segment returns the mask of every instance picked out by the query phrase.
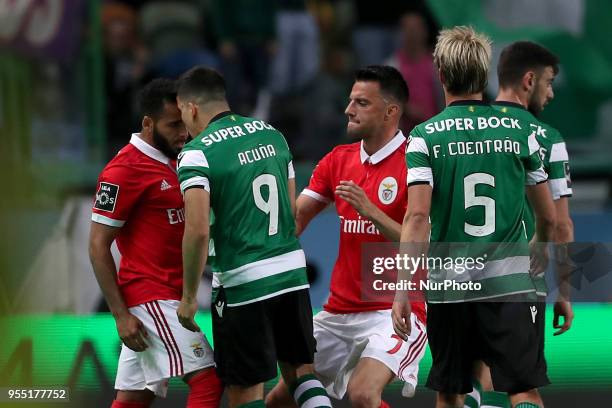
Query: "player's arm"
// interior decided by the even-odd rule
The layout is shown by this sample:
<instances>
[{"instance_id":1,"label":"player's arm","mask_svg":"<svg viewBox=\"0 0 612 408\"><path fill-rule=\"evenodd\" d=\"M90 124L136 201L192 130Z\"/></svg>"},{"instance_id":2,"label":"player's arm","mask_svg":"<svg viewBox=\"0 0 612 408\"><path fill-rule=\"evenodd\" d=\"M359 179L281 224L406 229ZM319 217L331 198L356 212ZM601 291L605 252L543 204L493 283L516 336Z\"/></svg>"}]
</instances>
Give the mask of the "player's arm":
<instances>
[{"instance_id":1,"label":"player's arm","mask_svg":"<svg viewBox=\"0 0 612 408\"><path fill-rule=\"evenodd\" d=\"M526 194L535 214L536 232L532 242L531 271L534 275L539 275L545 271L549 260L547 244L553 241L555 232L555 211L553 202L546 182L540 182L540 183L526 186Z\"/></svg>"},{"instance_id":2,"label":"player's arm","mask_svg":"<svg viewBox=\"0 0 612 408\"><path fill-rule=\"evenodd\" d=\"M332 182L331 169L334 152L332 151L323 158L317 165L314 170L308 185L297 198L296 205L296 235L300 235L305 229L312 219L332 202L334 195Z\"/></svg>"},{"instance_id":3,"label":"player's arm","mask_svg":"<svg viewBox=\"0 0 612 408\"><path fill-rule=\"evenodd\" d=\"M547 154L544 159L544 163L546 171L549 175L549 186L554 200L556 225L555 240L556 244L565 244L574 241L574 230L572 221L569 212L569 202L568 197L572 197L571 181L569 165L569 160L566 145L560 135L556 132L552 132L551 136L556 137L547 150Z\"/></svg>"},{"instance_id":4,"label":"player's arm","mask_svg":"<svg viewBox=\"0 0 612 408\"><path fill-rule=\"evenodd\" d=\"M572 194L570 182L569 159L565 143L560 139L551 145L546 162L551 181L549 181L555 205L555 219L556 223L555 238L556 263L555 267L558 284L558 297L555 302L554 309L553 328L558 329L553 335L559 335L570 329L574 315L570 301L571 292L569 279L572 269L572 263L569 258L569 251L568 244L574 241L574 228L569 212L569 198ZM560 317L563 317L563 323L560 325Z\"/></svg>"},{"instance_id":5,"label":"player's arm","mask_svg":"<svg viewBox=\"0 0 612 408\"><path fill-rule=\"evenodd\" d=\"M556 264L557 280L559 284L559 295L554 305L554 309L553 328L558 329L553 335L558 335L563 333L570 329L574 316L570 300L571 288L568 280L572 270L572 264L569 260L568 244L574 241L574 230L573 223L569 214L568 197L561 197L554 201L555 211L556 230L555 234ZM560 325L560 317L563 316L563 323Z\"/></svg>"},{"instance_id":6,"label":"player's arm","mask_svg":"<svg viewBox=\"0 0 612 408\"><path fill-rule=\"evenodd\" d=\"M536 223L536 234L534 238L536 242L552 242L555 235L555 208L546 182L542 182L537 184L526 186L526 195L531 205L534 210Z\"/></svg>"},{"instance_id":7,"label":"player's arm","mask_svg":"<svg viewBox=\"0 0 612 408\"><path fill-rule=\"evenodd\" d=\"M185 190L184 194L185 210L185 227L182 244L183 258L183 291L181 303L177 312L180 323L186 328L192 331L201 331L195 322L194 317L197 310L197 292L207 258L210 233L209 215L210 211L210 193L203 188L193 187Z\"/></svg>"},{"instance_id":8,"label":"player's arm","mask_svg":"<svg viewBox=\"0 0 612 408\"><path fill-rule=\"evenodd\" d=\"M555 219L556 223L555 240L556 244L566 244L574 241L574 225L569 213L569 205L567 197L562 197L559 199L554 201L555 211Z\"/></svg>"},{"instance_id":9,"label":"player's arm","mask_svg":"<svg viewBox=\"0 0 612 408\"><path fill-rule=\"evenodd\" d=\"M142 351L146 349L147 345L145 341L147 334L141 321L130 313L125 303L118 286L117 281L117 273L114 260L111 251L111 246L121 228L106 225L93 221L91 225L89 241L89 256L96 278L111 312L116 322L117 329L119 336L126 346L135 351Z\"/></svg>"},{"instance_id":10,"label":"player's arm","mask_svg":"<svg viewBox=\"0 0 612 408\"><path fill-rule=\"evenodd\" d=\"M574 225L569 213L569 198L573 193L570 185L569 160L565 143L560 141L551 146L548 162L551 178L551 189L555 205L555 218L556 222L555 237L555 255L556 262L555 269L559 286L559 293L554 305L553 327L558 330L553 335L562 334L569 330L575 315L570 301L571 293L571 288L569 280L572 269L572 263L569 257L569 243L574 241ZM563 317L563 323L560 323L561 317Z\"/></svg>"},{"instance_id":11,"label":"player's arm","mask_svg":"<svg viewBox=\"0 0 612 408\"><path fill-rule=\"evenodd\" d=\"M408 195L411 201L408 202L407 209L402 226L400 241L403 243L420 243L427 242L429 238L429 220L431 204L432 188L429 184L418 184L409 186L408 191Z\"/></svg>"},{"instance_id":12,"label":"player's arm","mask_svg":"<svg viewBox=\"0 0 612 408\"><path fill-rule=\"evenodd\" d=\"M295 175L295 171L291 160L288 165L288 191L291 208L292 213L294 220L296 216L296 190Z\"/></svg>"},{"instance_id":13,"label":"player's arm","mask_svg":"<svg viewBox=\"0 0 612 408\"><path fill-rule=\"evenodd\" d=\"M426 140L416 133L410 135L406 151L408 196L407 207L402 226L400 241L400 254L412 257L417 257L422 253L426 253L426 246L429 239L429 219L431 207L431 201L434 182L429 153L429 148ZM406 292L398 290L396 293L392 311L392 319L395 332L405 340L411 332L410 321L411 308L408 297ZM414 271L398 269L398 280L411 280Z\"/></svg>"},{"instance_id":14,"label":"player's arm","mask_svg":"<svg viewBox=\"0 0 612 408\"><path fill-rule=\"evenodd\" d=\"M400 240L401 244L400 249L400 253L409 257L418 257L422 253L426 253L426 245L428 241L430 228L429 223L429 219L431 206L432 188L430 182L417 182L408 186L408 203L402 226ZM407 292L398 290L396 294L392 312L393 325L396 333L406 341L411 331L410 322L410 317L411 309L408 297ZM412 271L404 269L398 269L398 281L410 281L413 274L417 271Z\"/></svg>"},{"instance_id":15,"label":"player's arm","mask_svg":"<svg viewBox=\"0 0 612 408\"><path fill-rule=\"evenodd\" d=\"M371 202L362 188L352 181L340 181L340 183L336 188L335 194L346 201L363 217L373 222L379 231L390 241L396 242L400 241L401 225L392 219L377 206Z\"/></svg>"},{"instance_id":16,"label":"player's arm","mask_svg":"<svg viewBox=\"0 0 612 408\"><path fill-rule=\"evenodd\" d=\"M321 201L303 193L296 199L296 235L300 236L312 219L324 209L328 204L327 202Z\"/></svg>"},{"instance_id":17,"label":"player's arm","mask_svg":"<svg viewBox=\"0 0 612 408\"><path fill-rule=\"evenodd\" d=\"M535 276L544 272L548 264L549 256L547 243L552 242L554 238L555 228L555 211L547 180L548 180L548 175L544 170L543 164L539 154L540 146L536 138L535 131L528 136L528 150L529 154L523 157L523 162L526 173L525 186L526 194L535 214L536 231L531 243L530 272Z\"/></svg>"},{"instance_id":18,"label":"player's arm","mask_svg":"<svg viewBox=\"0 0 612 408\"><path fill-rule=\"evenodd\" d=\"M288 181L288 191L292 214L295 219L296 216L296 202L295 198L296 194L296 187L295 178L289 178Z\"/></svg>"}]
</instances>

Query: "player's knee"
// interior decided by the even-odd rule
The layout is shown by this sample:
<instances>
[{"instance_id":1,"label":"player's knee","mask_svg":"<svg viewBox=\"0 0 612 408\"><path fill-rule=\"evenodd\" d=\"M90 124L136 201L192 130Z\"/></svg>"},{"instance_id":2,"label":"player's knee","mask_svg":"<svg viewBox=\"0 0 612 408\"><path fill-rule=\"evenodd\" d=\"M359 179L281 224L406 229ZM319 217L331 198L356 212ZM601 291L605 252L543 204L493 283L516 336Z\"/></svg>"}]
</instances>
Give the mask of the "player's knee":
<instances>
[{"instance_id":1,"label":"player's knee","mask_svg":"<svg viewBox=\"0 0 612 408\"><path fill-rule=\"evenodd\" d=\"M353 407L362 408L379 408L381 404L381 397L380 393L367 383L361 382L349 382L347 391L349 395L349 398Z\"/></svg>"}]
</instances>

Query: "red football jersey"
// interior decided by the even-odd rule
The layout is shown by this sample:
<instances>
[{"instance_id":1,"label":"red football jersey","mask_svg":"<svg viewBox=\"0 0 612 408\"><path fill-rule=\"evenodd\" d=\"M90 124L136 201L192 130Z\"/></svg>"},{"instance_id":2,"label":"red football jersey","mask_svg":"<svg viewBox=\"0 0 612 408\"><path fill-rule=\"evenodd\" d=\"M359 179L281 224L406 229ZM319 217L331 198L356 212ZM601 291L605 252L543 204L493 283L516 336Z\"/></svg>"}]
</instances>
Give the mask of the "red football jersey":
<instances>
[{"instance_id":1,"label":"red football jersey","mask_svg":"<svg viewBox=\"0 0 612 408\"><path fill-rule=\"evenodd\" d=\"M370 200L394 220L401 224L407 207L407 170L405 162L406 139L400 131L389 143L371 156L366 153L361 142L339 146L335 148L320 161L314 171L308 186L302 193L320 201L328 203L334 201L340 221L340 232L339 253L332 273L329 298L323 309L331 313L351 313L392 308L392 303L378 302L365 302L361 300L361 244L366 243L388 241L372 222L360 216L356 210L343 199L336 200L334 192L340 181L353 181L363 189ZM425 323L425 310L423 302L412 302L412 309L419 319Z\"/></svg>"},{"instance_id":2,"label":"red football jersey","mask_svg":"<svg viewBox=\"0 0 612 408\"><path fill-rule=\"evenodd\" d=\"M124 299L128 307L156 300L180 300L182 293L182 239L184 228L184 206L176 170L176 162L142 140L138 134L133 134L129 143L107 165L99 176L98 187L92 213L92 221L121 229L116 239L118 248L122 256L118 273L118 284Z\"/></svg>"}]
</instances>

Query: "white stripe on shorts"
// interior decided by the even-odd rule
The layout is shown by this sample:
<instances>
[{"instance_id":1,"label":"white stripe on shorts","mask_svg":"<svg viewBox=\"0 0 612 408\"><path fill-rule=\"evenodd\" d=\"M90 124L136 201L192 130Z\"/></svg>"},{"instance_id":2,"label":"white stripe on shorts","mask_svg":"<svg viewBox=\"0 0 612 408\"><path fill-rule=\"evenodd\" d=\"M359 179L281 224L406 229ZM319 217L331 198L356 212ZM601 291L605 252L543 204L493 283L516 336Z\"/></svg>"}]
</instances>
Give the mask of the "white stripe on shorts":
<instances>
[{"instance_id":1,"label":"white stripe on shorts","mask_svg":"<svg viewBox=\"0 0 612 408\"><path fill-rule=\"evenodd\" d=\"M167 343L165 338L162 334L157 320L152 310L152 306L148 303L143 303L147 311L152 318L156 328L157 333L165 348L168 355L169 364L170 372L170 376L174 376L173 354L171 354L170 349Z\"/></svg>"},{"instance_id":2,"label":"white stripe on shorts","mask_svg":"<svg viewBox=\"0 0 612 408\"><path fill-rule=\"evenodd\" d=\"M179 370L177 370L177 375L184 375L184 369L183 365L182 356L179 348L175 338L160 305L156 299L154 303L157 308L170 337L173 348L175 350L178 357L178 361L179 365L178 366Z\"/></svg>"},{"instance_id":3,"label":"white stripe on shorts","mask_svg":"<svg viewBox=\"0 0 612 408\"><path fill-rule=\"evenodd\" d=\"M415 317L414 321L420 332L420 333L416 340L412 343L406 356L403 360L398 371L398 377L401 378L403 372L416 358L421 352L426 343L427 336L420 323L416 317Z\"/></svg>"}]
</instances>

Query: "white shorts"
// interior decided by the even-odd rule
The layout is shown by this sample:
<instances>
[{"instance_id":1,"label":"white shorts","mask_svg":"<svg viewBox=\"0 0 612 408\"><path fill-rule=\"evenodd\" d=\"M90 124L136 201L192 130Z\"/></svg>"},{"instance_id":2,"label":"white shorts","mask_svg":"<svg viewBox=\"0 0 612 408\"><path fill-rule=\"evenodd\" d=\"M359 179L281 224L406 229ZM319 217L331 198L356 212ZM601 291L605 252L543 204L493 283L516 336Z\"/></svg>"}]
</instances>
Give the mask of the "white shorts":
<instances>
[{"instance_id":1,"label":"white shorts","mask_svg":"<svg viewBox=\"0 0 612 408\"><path fill-rule=\"evenodd\" d=\"M404 341L393 331L391 310L376 311L347 314L334 314L324 311L315 315L313 320L314 336L317 342L317 349L314 359L314 369L330 396L339 399L343 399L352 372L361 358L369 357L382 362L402 381L406 382L408 387L416 388L419 363L424 354L427 338L425 325L417 319L415 315L411 314L412 329L408 341Z\"/></svg>"},{"instance_id":2,"label":"white shorts","mask_svg":"<svg viewBox=\"0 0 612 408\"><path fill-rule=\"evenodd\" d=\"M197 370L214 366L213 350L202 332L192 332L186 329L179 323L176 312L180 302L175 300L160 300L146 303L129 308L130 313L140 319L148 333L147 342L149 346L144 352L135 352L123 344L119 359L118 368L115 384L115 389L124 391L149 389L158 396L165 397L167 390L169 378L184 375Z\"/></svg>"}]
</instances>

